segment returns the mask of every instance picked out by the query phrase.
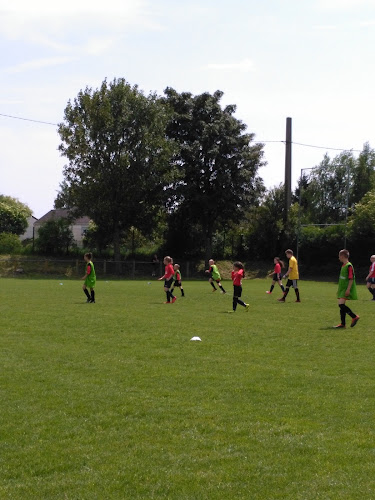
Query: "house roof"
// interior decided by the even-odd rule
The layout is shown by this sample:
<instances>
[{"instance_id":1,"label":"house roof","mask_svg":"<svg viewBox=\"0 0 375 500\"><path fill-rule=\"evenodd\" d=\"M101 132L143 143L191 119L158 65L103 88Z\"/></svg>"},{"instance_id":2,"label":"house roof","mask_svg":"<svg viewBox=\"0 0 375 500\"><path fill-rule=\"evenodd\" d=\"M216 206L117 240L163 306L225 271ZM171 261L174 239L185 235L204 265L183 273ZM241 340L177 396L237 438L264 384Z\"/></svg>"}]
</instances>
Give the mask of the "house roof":
<instances>
[{"instance_id":1,"label":"house roof","mask_svg":"<svg viewBox=\"0 0 375 500\"><path fill-rule=\"evenodd\" d=\"M69 215L69 209L53 209L55 210L51 210L44 215L35 222L35 225L40 225L46 223L46 222L51 220L63 218L67 218ZM84 216L74 219L74 225L88 225L91 219L87 216Z\"/></svg>"}]
</instances>

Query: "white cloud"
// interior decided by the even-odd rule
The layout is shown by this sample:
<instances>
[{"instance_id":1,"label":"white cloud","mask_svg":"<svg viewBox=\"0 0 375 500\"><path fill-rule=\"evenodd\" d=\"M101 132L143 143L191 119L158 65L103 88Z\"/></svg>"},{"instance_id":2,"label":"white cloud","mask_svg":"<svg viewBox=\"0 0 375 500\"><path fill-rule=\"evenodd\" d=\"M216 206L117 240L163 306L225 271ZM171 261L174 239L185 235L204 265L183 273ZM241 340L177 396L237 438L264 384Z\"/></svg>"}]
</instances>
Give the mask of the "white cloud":
<instances>
[{"instance_id":1,"label":"white cloud","mask_svg":"<svg viewBox=\"0 0 375 500\"><path fill-rule=\"evenodd\" d=\"M83 38L88 27L107 34L122 33L125 27L129 29L160 29L159 25L152 20L153 14L148 0L108 0L104 2L100 0L64 0L64 2L55 2L48 0L35 0L31 2L27 0L15 0L11 2L0 0L0 35L10 40L23 40L52 47L59 50L63 49L68 40Z\"/></svg>"},{"instance_id":2,"label":"white cloud","mask_svg":"<svg viewBox=\"0 0 375 500\"><path fill-rule=\"evenodd\" d=\"M312 28L316 30L327 31L332 31L337 29L337 26L333 25L316 25Z\"/></svg>"},{"instance_id":3,"label":"white cloud","mask_svg":"<svg viewBox=\"0 0 375 500\"><path fill-rule=\"evenodd\" d=\"M207 65L208 69L221 70L229 70L245 72L254 71L254 64L252 60L248 58L245 59L239 62L225 63L211 63Z\"/></svg>"},{"instance_id":4,"label":"white cloud","mask_svg":"<svg viewBox=\"0 0 375 500\"><path fill-rule=\"evenodd\" d=\"M317 6L324 10L336 10L349 9L369 6L370 7L375 7L375 0L317 0Z\"/></svg>"},{"instance_id":5,"label":"white cloud","mask_svg":"<svg viewBox=\"0 0 375 500\"><path fill-rule=\"evenodd\" d=\"M71 57L52 57L50 58L45 58L37 59L33 60L10 67L4 70L5 73L19 73L31 70L36 70L47 67L60 65L65 64L75 59Z\"/></svg>"}]
</instances>

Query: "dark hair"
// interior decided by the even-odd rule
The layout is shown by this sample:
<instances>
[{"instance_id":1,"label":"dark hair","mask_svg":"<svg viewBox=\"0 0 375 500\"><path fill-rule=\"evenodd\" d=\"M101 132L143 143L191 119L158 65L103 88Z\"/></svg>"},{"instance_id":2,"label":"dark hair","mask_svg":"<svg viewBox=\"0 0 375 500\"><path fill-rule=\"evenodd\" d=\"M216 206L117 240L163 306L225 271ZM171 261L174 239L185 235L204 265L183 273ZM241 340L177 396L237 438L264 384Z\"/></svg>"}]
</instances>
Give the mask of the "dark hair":
<instances>
[{"instance_id":1,"label":"dark hair","mask_svg":"<svg viewBox=\"0 0 375 500\"><path fill-rule=\"evenodd\" d=\"M276 259L279 264L280 264L281 268L284 268L285 266L284 262L278 257L273 258Z\"/></svg>"},{"instance_id":2,"label":"dark hair","mask_svg":"<svg viewBox=\"0 0 375 500\"><path fill-rule=\"evenodd\" d=\"M346 256L344 257L349 258L349 251L346 249L342 249L339 253L340 256Z\"/></svg>"},{"instance_id":3,"label":"dark hair","mask_svg":"<svg viewBox=\"0 0 375 500\"><path fill-rule=\"evenodd\" d=\"M233 267L235 267L239 269L242 269L244 271L243 273L243 277L245 277L245 274L244 266L241 261L236 261L233 263Z\"/></svg>"},{"instance_id":4,"label":"dark hair","mask_svg":"<svg viewBox=\"0 0 375 500\"><path fill-rule=\"evenodd\" d=\"M90 261L92 258L92 253L88 252L87 254L86 252L84 256L88 258Z\"/></svg>"}]
</instances>

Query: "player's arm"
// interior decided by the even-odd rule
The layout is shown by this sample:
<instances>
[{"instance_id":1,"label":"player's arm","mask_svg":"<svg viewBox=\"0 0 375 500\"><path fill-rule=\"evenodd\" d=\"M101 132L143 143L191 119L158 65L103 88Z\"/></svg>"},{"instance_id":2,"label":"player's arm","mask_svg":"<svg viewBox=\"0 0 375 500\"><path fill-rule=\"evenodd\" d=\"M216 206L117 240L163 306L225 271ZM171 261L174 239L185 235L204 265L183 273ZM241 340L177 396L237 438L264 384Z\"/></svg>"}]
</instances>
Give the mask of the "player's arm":
<instances>
[{"instance_id":1,"label":"player's arm","mask_svg":"<svg viewBox=\"0 0 375 500\"><path fill-rule=\"evenodd\" d=\"M86 274L80 279L85 280L91 273L91 267L89 264L86 269Z\"/></svg>"},{"instance_id":2,"label":"player's arm","mask_svg":"<svg viewBox=\"0 0 375 500\"><path fill-rule=\"evenodd\" d=\"M348 271L348 277L349 279L347 289L345 292L345 294L347 297L350 293L351 288L354 281L354 274L352 266L349 266Z\"/></svg>"},{"instance_id":3,"label":"player's arm","mask_svg":"<svg viewBox=\"0 0 375 500\"><path fill-rule=\"evenodd\" d=\"M289 267L287 272L284 274L283 278L287 278L292 271L293 268L291 267Z\"/></svg>"}]
</instances>

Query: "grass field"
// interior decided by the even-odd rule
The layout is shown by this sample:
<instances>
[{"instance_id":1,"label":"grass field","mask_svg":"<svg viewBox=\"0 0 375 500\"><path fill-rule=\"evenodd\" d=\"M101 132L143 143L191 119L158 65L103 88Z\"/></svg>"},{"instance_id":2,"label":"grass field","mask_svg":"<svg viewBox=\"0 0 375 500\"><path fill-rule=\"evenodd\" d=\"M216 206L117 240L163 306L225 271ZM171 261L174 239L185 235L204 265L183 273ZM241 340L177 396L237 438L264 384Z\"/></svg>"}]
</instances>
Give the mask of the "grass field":
<instances>
[{"instance_id":1,"label":"grass field","mask_svg":"<svg viewBox=\"0 0 375 500\"><path fill-rule=\"evenodd\" d=\"M79 281L4 279L0 281L1 412L0 423L0 499L371 499L375 498L375 353L374 330L375 304L363 285L359 287L359 300L351 305L362 318L354 329L336 330L330 328L339 321L335 284L300 281L302 303L296 304L293 290L285 304L278 303L279 289L271 296L265 295L269 280L245 280L243 298L251 304L249 313L239 306L236 314L226 314L231 308L231 283L225 282L229 294L212 293L208 282L184 282L186 296L172 305L165 305L161 282L98 281L96 304L86 304ZM189 341L199 335L201 342Z\"/></svg>"}]
</instances>

